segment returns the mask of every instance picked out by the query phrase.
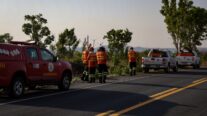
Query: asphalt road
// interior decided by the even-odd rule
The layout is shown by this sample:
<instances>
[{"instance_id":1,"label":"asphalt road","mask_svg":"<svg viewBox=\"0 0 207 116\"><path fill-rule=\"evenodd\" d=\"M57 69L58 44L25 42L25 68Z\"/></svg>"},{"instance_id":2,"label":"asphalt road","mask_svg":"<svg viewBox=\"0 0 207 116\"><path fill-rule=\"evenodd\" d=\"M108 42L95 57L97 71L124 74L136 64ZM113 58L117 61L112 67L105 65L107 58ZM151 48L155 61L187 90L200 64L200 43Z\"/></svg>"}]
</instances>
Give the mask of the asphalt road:
<instances>
[{"instance_id":1,"label":"asphalt road","mask_svg":"<svg viewBox=\"0 0 207 116\"><path fill-rule=\"evenodd\" d=\"M0 116L95 116L106 116L110 115L114 116L121 115L128 115L151 116L207 116L207 69L201 68L203 69L192 70L194 69L186 69L182 70L177 73L171 73L167 74L160 72L153 72L146 74L140 73L136 76L130 77L129 76L113 78L108 79L106 84L93 83L91 84L84 82L79 82L72 84L70 91L61 92L57 91L55 87L46 87L31 91L27 92L25 96L21 98L17 99L8 98L2 94L0 96Z\"/></svg>"}]
</instances>

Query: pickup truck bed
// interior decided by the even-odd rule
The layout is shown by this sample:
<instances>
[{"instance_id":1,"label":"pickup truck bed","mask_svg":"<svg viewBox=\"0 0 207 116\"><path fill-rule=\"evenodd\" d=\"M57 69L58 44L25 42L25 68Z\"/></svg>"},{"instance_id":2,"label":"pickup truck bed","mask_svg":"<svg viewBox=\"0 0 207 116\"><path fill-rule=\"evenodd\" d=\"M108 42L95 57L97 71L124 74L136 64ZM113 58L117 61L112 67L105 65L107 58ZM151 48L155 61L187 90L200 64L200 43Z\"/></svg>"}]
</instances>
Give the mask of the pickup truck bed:
<instances>
[{"instance_id":1,"label":"pickup truck bed","mask_svg":"<svg viewBox=\"0 0 207 116\"><path fill-rule=\"evenodd\" d=\"M161 50L153 49L149 52L148 57L142 57L142 64L141 66L146 74L147 71L148 73L150 69L158 70L159 69L163 69L166 71L164 72L169 72L171 68L176 72L177 70L177 65L176 61L172 56L170 52L170 51Z\"/></svg>"},{"instance_id":2,"label":"pickup truck bed","mask_svg":"<svg viewBox=\"0 0 207 116\"><path fill-rule=\"evenodd\" d=\"M196 53L191 53L185 52L183 53L177 54L176 58L178 62L178 66L181 67L188 66L192 66L194 68L199 68L200 66L200 57L198 57Z\"/></svg>"}]
</instances>

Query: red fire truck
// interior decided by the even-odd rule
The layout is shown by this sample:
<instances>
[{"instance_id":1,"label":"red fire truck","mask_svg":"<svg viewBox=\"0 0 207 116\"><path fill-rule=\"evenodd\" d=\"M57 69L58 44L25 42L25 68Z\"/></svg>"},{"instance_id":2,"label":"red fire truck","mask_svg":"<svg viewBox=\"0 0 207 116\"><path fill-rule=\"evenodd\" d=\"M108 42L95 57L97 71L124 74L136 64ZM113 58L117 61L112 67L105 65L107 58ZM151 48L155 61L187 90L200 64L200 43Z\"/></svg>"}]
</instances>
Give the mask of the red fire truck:
<instances>
[{"instance_id":1,"label":"red fire truck","mask_svg":"<svg viewBox=\"0 0 207 116\"><path fill-rule=\"evenodd\" d=\"M23 95L24 93L25 87L33 88L37 85L45 85L49 84L56 85L58 86L60 90L67 90L69 89L72 78L72 68L70 63L69 62L59 61L57 59L49 50L35 46L35 45L23 42L9 42L11 43L4 44L0 44L0 88L3 88L9 96L15 97L19 97Z\"/></svg>"}]
</instances>

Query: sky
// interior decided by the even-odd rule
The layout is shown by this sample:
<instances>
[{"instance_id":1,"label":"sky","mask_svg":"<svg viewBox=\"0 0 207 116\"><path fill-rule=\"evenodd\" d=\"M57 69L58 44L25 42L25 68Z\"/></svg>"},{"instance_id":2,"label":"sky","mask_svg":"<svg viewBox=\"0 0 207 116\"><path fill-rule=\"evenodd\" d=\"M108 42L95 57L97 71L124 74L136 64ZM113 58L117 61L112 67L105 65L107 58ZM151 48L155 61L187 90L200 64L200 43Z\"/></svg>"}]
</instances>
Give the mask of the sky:
<instances>
[{"instance_id":1,"label":"sky","mask_svg":"<svg viewBox=\"0 0 207 116\"><path fill-rule=\"evenodd\" d=\"M84 38L88 35L92 44L95 39L95 47L99 46L101 42L102 43L107 46L107 40L102 38L106 33L113 28L116 29L124 29L128 28L133 33L131 42L127 45L135 47L162 48L173 48L174 46L172 40L170 36L167 32L166 25L164 22L164 17L160 13L161 5L161 0L0 0L0 34L9 33L14 37L14 40L24 41L29 39L29 36L25 35L22 30L22 26L25 22L24 17L26 15L35 15L41 13L48 21L47 25L51 31L51 33L55 35L55 42L58 38L58 35L66 29L75 28L75 32L77 37L83 42ZM193 0L194 5L202 7L207 9L207 0ZM207 41L206 39L201 47L207 47Z\"/></svg>"}]
</instances>

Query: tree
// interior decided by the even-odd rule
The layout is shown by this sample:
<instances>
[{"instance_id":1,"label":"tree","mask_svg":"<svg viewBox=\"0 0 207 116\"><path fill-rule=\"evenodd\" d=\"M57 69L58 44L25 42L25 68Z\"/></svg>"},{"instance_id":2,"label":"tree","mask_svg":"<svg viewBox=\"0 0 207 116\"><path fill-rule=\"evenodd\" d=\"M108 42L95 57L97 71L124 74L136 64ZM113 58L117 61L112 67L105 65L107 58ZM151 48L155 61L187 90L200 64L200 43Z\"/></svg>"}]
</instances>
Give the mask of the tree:
<instances>
[{"instance_id":1,"label":"tree","mask_svg":"<svg viewBox=\"0 0 207 116\"><path fill-rule=\"evenodd\" d=\"M207 39L207 10L203 8L197 7L192 7L189 12L189 13L186 17L186 21L188 25L186 25L187 29L186 30L186 38L184 38L185 41L184 48L188 50L188 51L192 51L193 50L198 51L197 46L198 46L202 45L202 41Z\"/></svg>"},{"instance_id":2,"label":"tree","mask_svg":"<svg viewBox=\"0 0 207 116\"><path fill-rule=\"evenodd\" d=\"M41 13L37 15L25 15L25 21L28 21L28 23L23 24L22 29L25 34L30 36L30 40L27 41L34 41L37 46L43 47L47 47L47 45L51 44L52 41L54 41L54 37L51 33L49 29L45 24L47 24L47 19L43 18Z\"/></svg>"},{"instance_id":3,"label":"tree","mask_svg":"<svg viewBox=\"0 0 207 116\"><path fill-rule=\"evenodd\" d=\"M89 36L87 36L84 40L82 44L82 51L84 51L89 45Z\"/></svg>"},{"instance_id":4,"label":"tree","mask_svg":"<svg viewBox=\"0 0 207 116\"><path fill-rule=\"evenodd\" d=\"M53 44L52 43L49 47L49 48L52 52L56 54L56 49L57 49L55 45Z\"/></svg>"},{"instance_id":5,"label":"tree","mask_svg":"<svg viewBox=\"0 0 207 116\"><path fill-rule=\"evenodd\" d=\"M121 29L117 30L111 29L113 30L111 30L108 32L107 33L104 37L104 39L107 39L108 41L109 53L113 61L114 65L118 64L119 63L119 59L124 55L124 48L126 47L127 43L129 43L131 41L132 37L132 31L131 33L128 29L124 30Z\"/></svg>"},{"instance_id":6,"label":"tree","mask_svg":"<svg viewBox=\"0 0 207 116\"><path fill-rule=\"evenodd\" d=\"M177 36L176 33L176 25L177 21L175 17L177 16L176 11L175 13L176 9L177 11L176 0L172 0L170 4L169 1L170 0L162 0L163 5L161 11L160 11L163 16L165 16L165 20L164 20L167 25L168 33L170 33L172 37L173 41L173 43L175 46L178 52L179 48L180 50L179 46L180 40Z\"/></svg>"},{"instance_id":7,"label":"tree","mask_svg":"<svg viewBox=\"0 0 207 116\"><path fill-rule=\"evenodd\" d=\"M176 1L177 0L162 0L163 5L160 11L161 13L165 18L165 20L164 20L167 25L167 29L171 36L172 36L173 42L178 52L185 49L189 51L195 50L196 52L197 50L197 46L199 46L201 45L201 41L205 40L207 36L206 34L207 32L207 12L205 9L198 7L193 6L193 2L190 0L179 0L178 4Z\"/></svg>"},{"instance_id":8,"label":"tree","mask_svg":"<svg viewBox=\"0 0 207 116\"><path fill-rule=\"evenodd\" d=\"M80 40L78 40L76 36L74 30L76 29L72 28L71 30L65 29L64 32L59 35L59 39L56 45L57 47L57 54L61 57L65 57L63 56L70 55L68 56L73 57L75 49L76 49L80 42Z\"/></svg>"},{"instance_id":9,"label":"tree","mask_svg":"<svg viewBox=\"0 0 207 116\"><path fill-rule=\"evenodd\" d=\"M132 35L132 31L131 33L128 29L124 30L121 29L117 30L111 29L113 30L111 30L108 32L107 33L104 37L104 39L107 39L109 44L108 46L109 48L109 52L112 54L116 53L120 54L124 53L124 49L128 42L129 43L131 41Z\"/></svg>"},{"instance_id":10,"label":"tree","mask_svg":"<svg viewBox=\"0 0 207 116\"><path fill-rule=\"evenodd\" d=\"M13 40L13 37L8 33L4 33L6 34L0 35L0 43L7 43Z\"/></svg>"}]
</instances>

